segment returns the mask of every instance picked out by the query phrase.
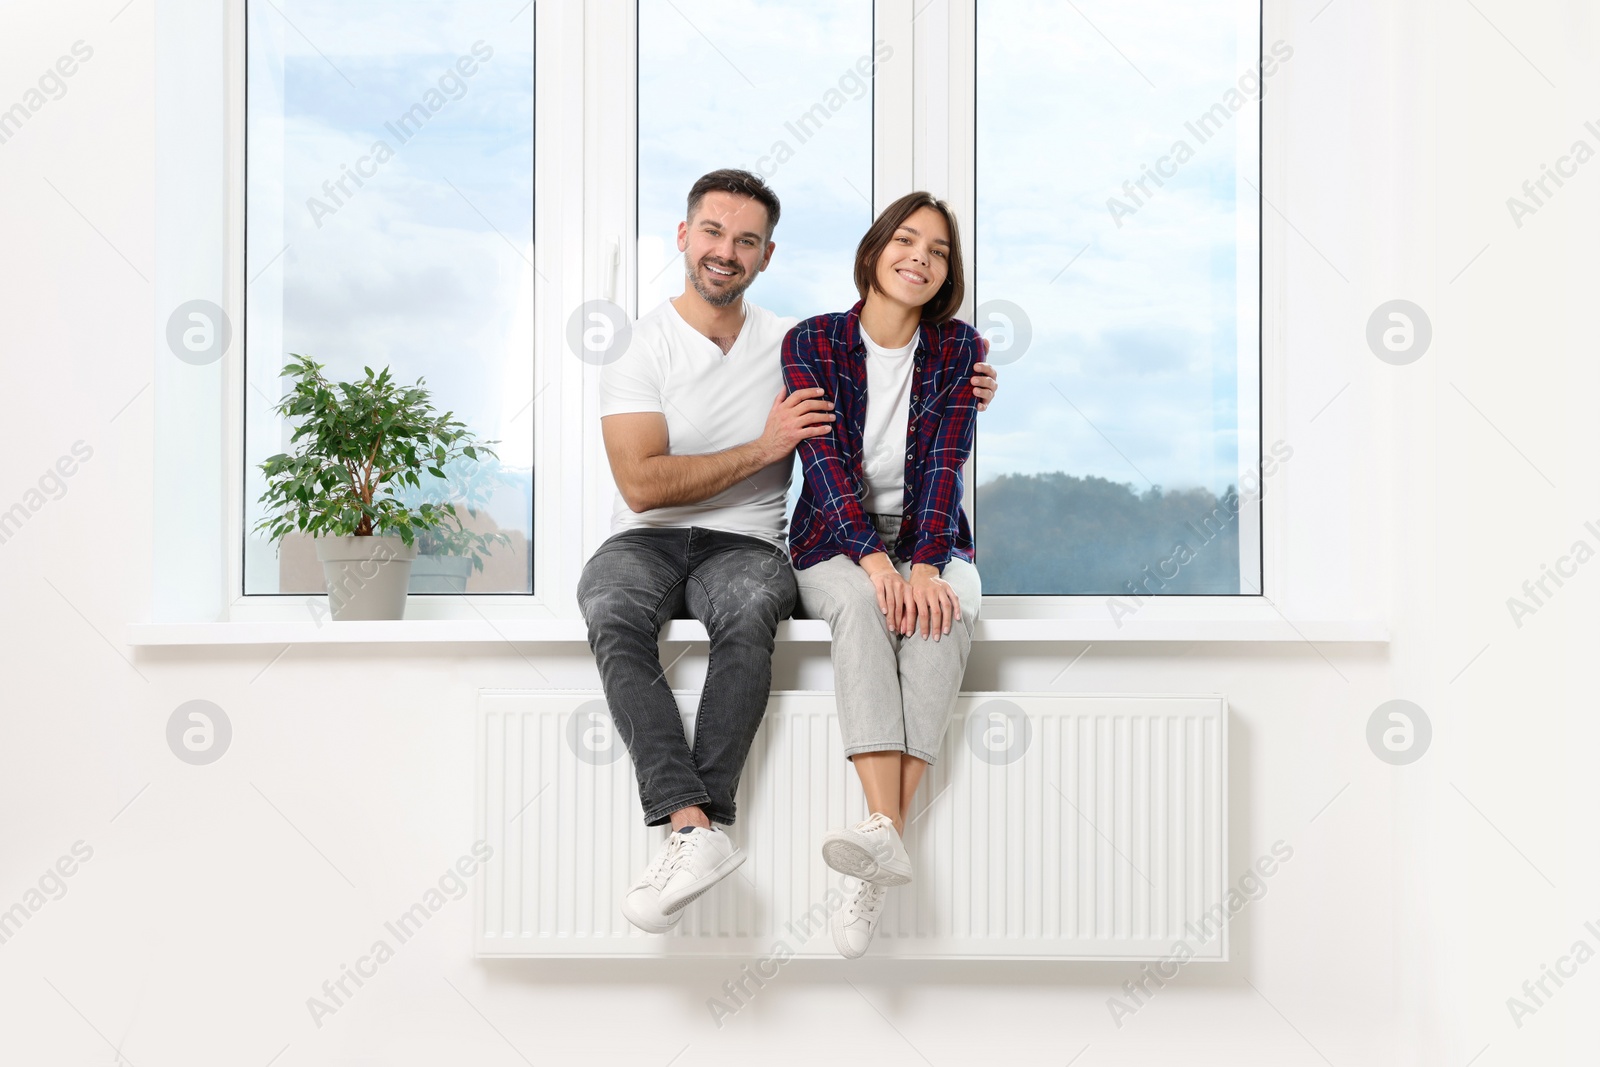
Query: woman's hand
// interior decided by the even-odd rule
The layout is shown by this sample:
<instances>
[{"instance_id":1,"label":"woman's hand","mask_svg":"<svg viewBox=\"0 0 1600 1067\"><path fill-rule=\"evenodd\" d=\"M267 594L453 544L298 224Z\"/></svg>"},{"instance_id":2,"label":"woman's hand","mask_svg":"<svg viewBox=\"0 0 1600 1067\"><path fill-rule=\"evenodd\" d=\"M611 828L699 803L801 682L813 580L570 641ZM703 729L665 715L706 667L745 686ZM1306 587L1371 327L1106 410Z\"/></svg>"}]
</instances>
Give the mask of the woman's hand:
<instances>
[{"instance_id":1,"label":"woman's hand","mask_svg":"<svg viewBox=\"0 0 1600 1067\"><path fill-rule=\"evenodd\" d=\"M889 556L883 552L875 552L861 558L860 565L872 582L877 596L878 605L885 618L886 625L891 633L900 634L910 633L914 619L914 611L911 605L911 585L896 570Z\"/></svg>"},{"instance_id":2,"label":"woman's hand","mask_svg":"<svg viewBox=\"0 0 1600 1067\"><path fill-rule=\"evenodd\" d=\"M950 631L952 622L961 618L959 599L950 583L943 579L938 568L927 564L917 564L912 567L910 580L907 584L911 611L909 615L910 625L904 632L910 634L920 630L924 640L932 634L935 642Z\"/></svg>"}]
</instances>

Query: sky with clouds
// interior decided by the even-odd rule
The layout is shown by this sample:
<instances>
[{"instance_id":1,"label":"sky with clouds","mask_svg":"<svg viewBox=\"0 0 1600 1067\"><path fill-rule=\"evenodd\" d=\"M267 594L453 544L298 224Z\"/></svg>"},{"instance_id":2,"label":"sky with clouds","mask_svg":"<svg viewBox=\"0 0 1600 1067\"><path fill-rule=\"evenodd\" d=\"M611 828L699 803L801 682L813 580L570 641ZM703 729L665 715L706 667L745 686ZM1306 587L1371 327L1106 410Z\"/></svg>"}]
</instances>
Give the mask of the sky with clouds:
<instances>
[{"instance_id":1,"label":"sky with clouds","mask_svg":"<svg viewBox=\"0 0 1600 1067\"><path fill-rule=\"evenodd\" d=\"M684 266L676 247L676 225L684 218L686 192L701 174L720 167L741 167L759 173L780 196L781 214L772 264L749 291L751 300L780 314L801 317L847 308L857 299L852 281L853 250L872 220L871 87L856 65L874 54L871 5L853 0L806 3L806 18L796 19L792 0L732 0L716 5L714 17L705 5L648 0L640 4L639 111L639 170L640 312L683 290ZM798 121L820 103L828 115L801 125Z\"/></svg>"},{"instance_id":2,"label":"sky with clouds","mask_svg":"<svg viewBox=\"0 0 1600 1067\"><path fill-rule=\"evenodd\" d=\"M1240 176L1256 181L1257 129L1253 102L1234 112L1204 142L1186 127L1226 97L1255 62L1255 4L1216 0L1164 5L1158 19L1136 5L1005 0L978 3L976 293L979 309L993 299L1019 306L1031 327L1031 343L1002 368L1002 398L980 424L979 481L1004 473L1064 470L1147 487L1224 489L1256 455L1256 313L1258 226L1253 190ZM1127 196L1122 183L1138 181L1166 155L1174 175ZM1115 218L1106 203L1113 195L1133 211ZM1186 142L1194 156L1178 165L1178 141Z\"/></svg>"}]
</instances>

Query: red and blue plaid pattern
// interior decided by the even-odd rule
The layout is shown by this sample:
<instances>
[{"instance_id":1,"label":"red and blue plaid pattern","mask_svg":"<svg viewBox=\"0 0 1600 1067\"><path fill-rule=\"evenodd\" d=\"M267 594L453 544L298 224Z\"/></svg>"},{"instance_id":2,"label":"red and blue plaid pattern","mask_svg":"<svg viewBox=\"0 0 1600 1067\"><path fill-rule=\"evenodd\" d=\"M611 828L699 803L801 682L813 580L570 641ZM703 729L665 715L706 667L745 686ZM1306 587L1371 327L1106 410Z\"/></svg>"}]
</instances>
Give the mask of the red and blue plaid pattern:
<instances>
[{"instance_id":1,"label":"red and blue plaid pattern","mask_svg":"<svg viewBox=\"0 0 1600 1067\"><path fill-rule=\"evenodd\" d=\"M803 440L798 447L804 482L790 528L790 549L795 568L803 569L842 553L858 563L864 555L888 551L862 507L867 485L863 467L863 441L867 402L866 350L859 324L862 301L848 311L804 319L789 331L783 342L782 365L788 391L820 386L835 406L832 433ZM975 546L961 505L963 493L962 466L971 454L975 435L976 401L970 380L981 357L978 333L964 321L952 320L938 326L921 323L915 355L904 473L905 499L895 558L942 567L953 557L972 562Z\"/></svg>"}]
</instances>

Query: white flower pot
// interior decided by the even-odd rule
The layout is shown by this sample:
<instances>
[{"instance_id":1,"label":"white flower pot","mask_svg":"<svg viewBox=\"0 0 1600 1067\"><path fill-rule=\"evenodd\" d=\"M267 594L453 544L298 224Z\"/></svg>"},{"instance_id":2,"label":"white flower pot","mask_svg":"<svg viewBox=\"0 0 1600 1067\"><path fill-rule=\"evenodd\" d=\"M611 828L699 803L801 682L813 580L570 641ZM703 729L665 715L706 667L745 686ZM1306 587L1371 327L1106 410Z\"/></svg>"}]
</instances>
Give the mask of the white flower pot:
<instances>
[{"instance_id":1,"label":"white flower pot","mask_svg":"<svg viewBox=\"0 0 1600 1067\"><path fill-rule=\"evenodd\" d=\"M336 620L397 620L403 618L412 562L417 556L416 545L406 546L400 536L315 537L317 555L323 566L332 618Z\"/></svg>"}]
</instances>

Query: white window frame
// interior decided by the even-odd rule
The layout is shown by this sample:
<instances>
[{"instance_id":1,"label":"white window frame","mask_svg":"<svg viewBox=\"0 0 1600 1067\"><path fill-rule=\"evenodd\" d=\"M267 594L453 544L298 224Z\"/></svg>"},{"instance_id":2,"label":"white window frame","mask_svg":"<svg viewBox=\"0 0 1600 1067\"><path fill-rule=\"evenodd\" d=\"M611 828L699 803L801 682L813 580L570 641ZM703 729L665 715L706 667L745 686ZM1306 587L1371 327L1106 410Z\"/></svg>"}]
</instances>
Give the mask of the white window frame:
<instances>
[{"instance_id":1,"label":"white window frame","mask_svg":"<svg viewBox=\"0 0 1600 1067\"><path fill-rule=\"evenodd\" d=\"M565 322L585 299L609 299L636 313L636 21L634 0L536 3L521 18L536 18L535 262L540 274L535 303L534 593L413 597L403 623L316 625L312 596L242 596L242 328L222 361L199 369L170 358L163 339L169 310L197 296L217 301L240 327L243 296L244 0L176 0L158 6L156 376L155 513L150 620L130 628L132 644L246 643L296 640L467 641L488 630L520 640L574 640L583 634L574 594L584 560L607 537L614 489L598 428L598 370L566 352ZM1358 503L1354 472L1372 469L1379 434L1371 432L1284 467L1262 499L1262 595L1153 597L1124 626L1113 625L1106 596L985 597L980 637L991 640L1269 640L1384 641L1388 635L1378 583L1386 556L1370 512L1353 507L1345 525L1332 530L1321 511L1326 495ZM948 198L962 218L973 217L973 105L975 0L875 0L875 34L913 62L884 65L874 87L874 209L914 186ZM1261 441L1295 440L1287 412L1306 408L1287 357L1289 230L1277 209L1262 207ZM1279 208L1288 201L1285 144L1296 71L1290 63L1275 76L1262 107L1263 189ZM1289 8L1276 0L1264 4L1263 42L1288 36ZM826 636L814 623L788 623L780 636L806 641ZM1385 426L1388 412L1362 409L1372 426ZM972 226L963 232L970 263Z\"/></svg>"},{"instance_id":2,"label":"white window frame","mask_svg":"<svg viewBox=\"0 0 1600 1067\"><path fill-rule=\"evenodd\" d=\"M164 114L182 111L207 135L164 146L158 154L172 172L190 171L223 179L226 200L198 219L177 204L158 203L158 230L161 216L195 222L185 248L172 258L203 264L234 326L233 345L205 396L172 397L177 408L194 411L221 404L221 427L163 420L157 435L172 441L172 453L216 454L219 429L223 461L220 483L157 510L157 615L244 622L317 622L326 617L324 596L243 593L244 495L244 417L245 177L245 52L246 0L229 0L213 14L192 4L176 11L170 27L158 26L158 49L187 33L224 37L223 61L206 71L210 100L219 81L226 89L221 116L199 117L194 99L163 98ZM560 4L535 4L518 18L535 21L535 229L534 372L527 400L533 408L534 462L533 594L421 595L408 598L408 620L553 619L575 614L570 585L549 579L581 568L584 547L577 529L549 518L571 513L570 499L582 489L568 457L575 447L560 415L581 405L583 382L564 359L561 326L565 295L586 289L583 265L561 251L582 244L583 222L565 207L583 201L582 171L560 164L582 150L582 115L560 106L562 100L581 99L583 67L559 60L582 44L582 13ZM203 522L220 489L222 551L214 557L210 583L191 574L182 558L162 560L162 546ZM201 585L179 604L163 605L161 593ZM158 412L167 406L158 380ZM217 159L226 159L225 173L218 173Z\"/></svg>"}]
</instances>

